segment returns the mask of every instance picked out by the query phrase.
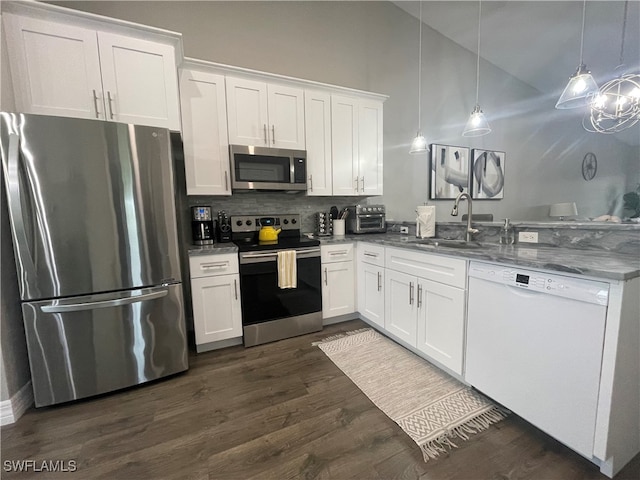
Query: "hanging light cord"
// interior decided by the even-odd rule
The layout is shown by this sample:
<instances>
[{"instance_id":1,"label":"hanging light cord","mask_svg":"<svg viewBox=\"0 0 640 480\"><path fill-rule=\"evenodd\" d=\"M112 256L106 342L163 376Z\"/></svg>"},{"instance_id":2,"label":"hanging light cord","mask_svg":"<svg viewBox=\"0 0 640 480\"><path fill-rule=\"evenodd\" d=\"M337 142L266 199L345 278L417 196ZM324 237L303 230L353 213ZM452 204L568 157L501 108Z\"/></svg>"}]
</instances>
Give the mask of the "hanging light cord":
<instances>
[{"instance_id":1,"label":"hanging light cord","mask_svg":"<svg viewBox=\"0 0 640 480\"><path fill-rule=\"evenodd\" d=\"M584 34L585 27L586 13L586 0L584 0L583 3L583 10L582 27L581 34L580 55L580 65L583 65L583 56Z\"/></svg>"},{"instance_id":2,"label":"hanging light cord","mask_svg":"<svg viewBox=\"0 0 640 480\"><path fill-rule=\"evenodd\" d=\"M476 105L478 105L479 93L479 76L480 54L480 44L481 22L482 0L479 0L479 5L478 26L478 30L477 53L477 58L476 81Z\"/></svg>"},{"instance_id":3,"label":"hanging light cord","mask_svg":"<svg viewBox=\"0 0 640 480\"><path fill-rule=\"evenodd\" d=\"M627 18L628 4L628 0L626 0L625 3L624 7L624 11L623 24L621 37L620 62L619 66L625 65L624 64L624 45L626 26Z\"/></svg>"},{"instance_id":4,"label":"hanging light cord","mask_svg":"<svg viewBox=\"0 0 640 480\"><path fill-rule=\"evenodd\" d=\"M419 28L419 49L418 84L418 132L421 133L421 76L422 44L422 1L420 1L419 10L419 19L420 23Z\"/></svg>"}]
</instances>

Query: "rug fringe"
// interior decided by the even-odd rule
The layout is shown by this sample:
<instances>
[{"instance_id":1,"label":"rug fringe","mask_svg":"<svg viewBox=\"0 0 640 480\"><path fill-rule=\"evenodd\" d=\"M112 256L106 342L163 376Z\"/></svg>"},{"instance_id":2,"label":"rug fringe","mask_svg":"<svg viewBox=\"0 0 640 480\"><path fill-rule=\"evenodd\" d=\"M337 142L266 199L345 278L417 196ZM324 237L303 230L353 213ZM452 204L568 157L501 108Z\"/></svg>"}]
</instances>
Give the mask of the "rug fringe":
<instances>
[{"instance_id":1,"label":"rug fringe","mask_svg":"<svg viewBox=\"0 0 640 480\"><path fill-rule=\"evenodd\" d=\"M490 410L448 431L437 438L420 445L425 463L430 459L434 459L443 453L447 453L450 449L459 447L452 441L455 439L468 440L471 435L479 433L490 427L491 425L500 421L508 416L510 412L499 407L495 406Z\"/></svg>"},{"instance_id":2,"label":"rug fringe","mask_svg":"<svg viewBox=\"0 0 640 480\"><path fill-rule=\"evenodd\" d=\"M348 336L357 334L365 332L372 330L369 326L364 328L358 329L350 331L344 332L330 336L318 341L312 342L311 346L316 346L325 343L343 338Z\"/></svg>"}]
</instances>

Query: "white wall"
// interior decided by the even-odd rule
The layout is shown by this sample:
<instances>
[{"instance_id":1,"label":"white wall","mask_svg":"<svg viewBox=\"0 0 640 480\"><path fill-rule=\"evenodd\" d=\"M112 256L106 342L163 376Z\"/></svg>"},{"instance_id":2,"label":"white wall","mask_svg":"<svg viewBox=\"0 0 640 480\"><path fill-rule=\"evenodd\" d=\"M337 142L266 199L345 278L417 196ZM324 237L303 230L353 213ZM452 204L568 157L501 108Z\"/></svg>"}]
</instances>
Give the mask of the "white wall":
<instances>
[{"instance_id":1,"label":"white wall","mask_svg":"<svg viewBox=\"0 0 640 480\"><path fill-rule=\"evenodd\" d=\"M371 202L383 201L387 206L389 219L412 220L415 206L428 199L428 156L409 156L408 146L417 128L417 81L418 21L388 2L204 2L57 2L65 6L182 32L186 56L384 93L391 96L385 104L384 131L385 155L384 196ZM507 153L505 199L500 201L477 201L473 207L476 213L493 213L496 220L506 217L516 219L545 220L550 202L577 201L580 214L591 216L607 213L614 201L628 187L628 178L639 178L639 151L609 136L587 133L580 127L581 117L572 112L554 110L555 98L544 98L534 89L486 62L481 63L480 102L493 127L491 135L474 139L464 138L460 134L475 100L475 55L426 26L423 31L422 127L430 142L501 150ZM587 184L581 177L581 159L591 150L600 160L597 178ZM439 221L454 220L449 215L451 201L437 201Z\"/></svg>"}]
</instances>

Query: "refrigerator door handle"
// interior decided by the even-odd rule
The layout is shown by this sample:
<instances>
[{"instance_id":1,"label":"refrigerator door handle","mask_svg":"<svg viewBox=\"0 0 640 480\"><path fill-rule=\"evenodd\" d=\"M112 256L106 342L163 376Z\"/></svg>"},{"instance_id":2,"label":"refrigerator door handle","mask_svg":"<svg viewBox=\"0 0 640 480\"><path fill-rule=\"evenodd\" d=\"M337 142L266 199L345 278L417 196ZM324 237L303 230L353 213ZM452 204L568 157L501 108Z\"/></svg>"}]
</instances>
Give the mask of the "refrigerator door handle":
<instances>
[{"instance_id":1,"label":"refrigerator door handle","mask_svg":"<svg viewBox=\"0 0 640 480\"><path fill-rule=\"evenodd\" d=\"M19 252L18 260L23 270L23 274L21 280L26 288L29 279L35 279L35 268L29 247L23 216L23 207L21 199L19 165L19 158L20 136L12 132L9 136L9 141L6 170L7 176L8 205L13 221L13 229L17 248Z\"/></svg>"},{"instance_id":2,"label":"refrigerator door handle","mask_svg":"<svg viewBox=\"0 0 640 480\"><path fill-rule=\"evenodd\" d=\"M168 289L163 289L163 290L132 296L107 300L82 302L78 303L49 305L41 306L41 311L44 313L61 313L81 311L120 306L165 297L168 293Z\"/></svg>"}]
</instances>

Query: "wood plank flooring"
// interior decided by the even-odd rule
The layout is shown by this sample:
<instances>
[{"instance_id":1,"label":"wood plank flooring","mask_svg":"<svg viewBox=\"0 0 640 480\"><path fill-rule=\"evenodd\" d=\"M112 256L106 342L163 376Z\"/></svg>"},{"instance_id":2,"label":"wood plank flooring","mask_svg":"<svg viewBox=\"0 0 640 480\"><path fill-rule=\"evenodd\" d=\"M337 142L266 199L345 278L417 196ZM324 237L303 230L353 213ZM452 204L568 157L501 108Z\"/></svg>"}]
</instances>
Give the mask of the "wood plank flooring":
<instances>
[{"instance_id":1,"label":"wood plank flooring","mask_svg":"<svg viewBox=\"0 0 640 480\"><path fill-rule=\"evenodd\" d=\"M73 473L19 473L2 471L2 478L135 479L352 479L537 479L552 480L605 479L594 465L514 415L472 438L439 459L424 463L421 452L409 437L374 405L312 342L336 333L366 326L358 320L326 327L322 332L246 349L242 346L191 356L189 372L150 384L62 406L29 410L16 424L1 428L2 466L8 460L76 460L78 470ZM623 480L640 478L640 455L615 478Z\"/></svg>"}]
</instances>

